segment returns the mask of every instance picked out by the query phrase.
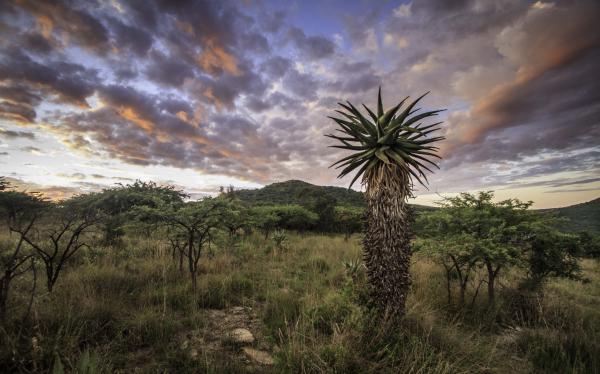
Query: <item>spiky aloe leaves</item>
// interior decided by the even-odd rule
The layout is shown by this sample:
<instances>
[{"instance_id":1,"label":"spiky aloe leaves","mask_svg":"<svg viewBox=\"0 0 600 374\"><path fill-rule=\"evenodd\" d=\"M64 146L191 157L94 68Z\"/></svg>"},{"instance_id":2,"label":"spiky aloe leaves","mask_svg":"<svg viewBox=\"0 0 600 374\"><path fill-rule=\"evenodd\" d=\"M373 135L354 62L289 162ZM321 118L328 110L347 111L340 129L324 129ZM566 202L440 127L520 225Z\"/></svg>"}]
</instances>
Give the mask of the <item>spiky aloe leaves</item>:
<instances>
[{"instance_id":1,"label":"spiky aloe leaves","mask_svg":"<svg viewBox=\"0 0 600 374\"><path fill-rule=\"evenodd\" d=\"M426 171L432 171L427 165L439 168L432 158L440 158L436 153L438 149L434 144L445 138L441 136L431 136L434 132L439 130L442 122L438 122L423 126L422 120L435 116L444 110L437 110L416 114L420 109L415 109L416 105L427 93L419 97L403 108L408 99L408 97L387 111L384 111L380 88L378 93L377 114L363 104L368 116L363 115L354 105L347 101L346 104L338 103L342 109L335 111L344 118L329 117L338 124L340 134L330 134L324 135L337 140L342 144L330 146L353 151L352 155L342 158L329 167L343 168L337 178L341 178L354 171L357 171L350 185L367 172L383 164L390 164L394 163L409 174L410 179L415 179L424 186L427 181Z\"/></svg>"}]
</instances>

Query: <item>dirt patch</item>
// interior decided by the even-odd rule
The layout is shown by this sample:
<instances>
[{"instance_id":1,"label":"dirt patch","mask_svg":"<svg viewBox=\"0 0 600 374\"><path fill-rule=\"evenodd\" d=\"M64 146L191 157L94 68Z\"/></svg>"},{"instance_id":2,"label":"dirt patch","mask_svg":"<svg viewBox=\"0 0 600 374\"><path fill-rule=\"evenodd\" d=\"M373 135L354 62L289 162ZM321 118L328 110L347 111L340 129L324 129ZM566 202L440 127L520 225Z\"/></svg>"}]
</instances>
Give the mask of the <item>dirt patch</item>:
<instances>
[{"instance_id":1,"label":"dirt patch","mask_svg":"<svg viewBox=\"0 0 600 374\"><path fill-rule=\"evenodd\" d=\"M250 369L273 365L273 360L270 353L271 349L270 345L266 342L262 333L263 325L255 310L250 307L237 306L222 310L214 309L205 310L205 323L203 328L179 335L179 348L186 352L190 358L195 359L206 356L221 356L225 354L232 359L244 364ZM256 354L247 354L248 351Z\"/></svg>"}]
</instances>

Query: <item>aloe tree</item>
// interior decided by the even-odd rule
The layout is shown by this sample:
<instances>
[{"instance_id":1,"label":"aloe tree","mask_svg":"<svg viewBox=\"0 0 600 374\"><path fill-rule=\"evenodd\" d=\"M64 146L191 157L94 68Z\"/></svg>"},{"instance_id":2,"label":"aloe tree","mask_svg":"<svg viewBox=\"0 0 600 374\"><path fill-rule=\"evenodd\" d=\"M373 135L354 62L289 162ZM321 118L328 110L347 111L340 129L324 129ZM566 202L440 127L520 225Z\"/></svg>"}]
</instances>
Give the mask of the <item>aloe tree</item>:
<instances>
[{"instance_id":1,"label":"aloe tree","mask_svg":"<svg viewBox=\"0 0 600 374\"><path fill-rule=\"evenodd\" d=\"M406 299L410 284L409 268L411 255L407 198L411 196L415 181L425 186L427 182L426 171L432 172L429 166L438 167L432 158L440 158L435 152L439 149L433 145L444 137L430 135L439 129L440 122L425 125L421 121L438 114L441 110L428 111L418 114L415 106L426 94L406 105L408 97L385 112L379 88L377 114L363 104L366 114L361 113L351 102L339 103L341 110L336 110L342 118L329 117L339 125L339 134L325 135L342 143L331 147L354 151L351 155L343 158L331 165L341 169L338 179L355 172L350 188L360 177L365 188L365 198L367 203L365 233L363 241L364 255L374 306L387 318L397 318L404 314Z\"/></svg>"}]
</instances>

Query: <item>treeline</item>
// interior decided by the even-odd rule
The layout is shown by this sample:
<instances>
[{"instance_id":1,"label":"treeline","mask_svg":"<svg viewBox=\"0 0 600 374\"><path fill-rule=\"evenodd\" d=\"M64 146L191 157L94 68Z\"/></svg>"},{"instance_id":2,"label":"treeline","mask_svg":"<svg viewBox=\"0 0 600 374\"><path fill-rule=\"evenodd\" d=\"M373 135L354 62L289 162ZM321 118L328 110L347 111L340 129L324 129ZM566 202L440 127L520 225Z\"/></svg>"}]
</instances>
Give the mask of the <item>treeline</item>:
<instances>
[{"instance_id":1,"label":"treeline","mask_svg":"<svg viewBox=\"0 0 600 374\"><path fill-rule=\"evenodd\" d=\"M313 196L303 205L253 205L239 200L229 191L223 191L218 197L192 201L187 200L187 195L171 186L160 186L155 183L137 181L133 184L116 186L99 192L76 196L61 202L48 201L38 194L11 190L5 181L0 179L0 210L8 235L0 243L0 319L5 320L8 308L7 304L12 284L15 278L32 273L32 296L37 286L37 280L43 273L47 292L51 293L63 270L82 248L119 246L128 231L148 236L159 233L170 248L173 258L178 261L180 270L189 272L192 285L196 287L200 259L215 243L225 247L231 240L258 231L267 239L271 237L280 247L285 239L285 234L278 230L311 231L343 233L348 236L361 230L362 209L336 206L336 200L325 196Z\"/></svg>"},{"instance_id":2,"label":"treeline","mask_svg":"<svg viewBox=\"0 0 600 374\"><path fill-rule=\"evenodd\" d=\"M224 188L218 197L189 202L186 194L172 187L141 181L71 198L60 202L49 202L37 194L11 190L7 184L0 180L0 211L8 234L0 242L0 319L6 319L7 305L13 279L31 273L33 295L39 278L45 278L45 288L50 294L64 269L82 248L119 247L127 232L148 237L159 235L178 263L180 271L188 273L194 290L196 286L200 259L216 247L228 247L242 236L257 232L275 243L277 248L283 248L286 229L301 232L342 233L347 237L362 230L363 210L359 207L340 206L333 196L314 190L306 191L301 204L281 205L256 205L238 199L234 190ZM522 275L521 287L537 291L546 279L553 276L580 278L579 257L600 257L599 239L587 233L575 234L563 233L557 230L557 219L550 214L540 214L529 210L530 204L511 199L494 204L492 192L483 192L478 195L464 194L444 200L440 209L413 213L415 237L413 250L422 252L441 264L446 273L448 302L466 305L467 290L472 290L472 304L482 288L487 288L489 303L494 302L499 277L516 269Z\"/></svg>"}]
</instances>

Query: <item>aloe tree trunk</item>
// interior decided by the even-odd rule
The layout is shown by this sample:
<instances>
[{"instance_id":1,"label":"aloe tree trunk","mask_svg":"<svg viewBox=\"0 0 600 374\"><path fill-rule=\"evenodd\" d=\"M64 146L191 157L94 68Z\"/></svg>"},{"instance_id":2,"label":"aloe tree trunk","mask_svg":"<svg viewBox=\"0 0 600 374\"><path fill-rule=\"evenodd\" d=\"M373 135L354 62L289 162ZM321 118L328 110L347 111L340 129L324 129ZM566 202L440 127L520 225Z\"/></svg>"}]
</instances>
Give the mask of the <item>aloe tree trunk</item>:
<instances>
[{"instance_id":1,"label":"aloe tree trunk","mask_svg":"<svg viewBox=\"0 0 600 374\"><path fill-rule=\"evenodd\" d=\"M411 256L409 222L409 213L406 199L410 193L410 181L403 167L393 164L387 164L375 169L365 176L366 187L365 198L367 203L365 235L363 241L365 262L374 303L378 310L387 318L395 319L404 316L406 300L411 283L409 270Z\"/></svg>"}]
</instances>

